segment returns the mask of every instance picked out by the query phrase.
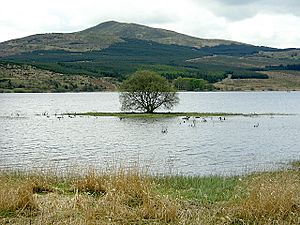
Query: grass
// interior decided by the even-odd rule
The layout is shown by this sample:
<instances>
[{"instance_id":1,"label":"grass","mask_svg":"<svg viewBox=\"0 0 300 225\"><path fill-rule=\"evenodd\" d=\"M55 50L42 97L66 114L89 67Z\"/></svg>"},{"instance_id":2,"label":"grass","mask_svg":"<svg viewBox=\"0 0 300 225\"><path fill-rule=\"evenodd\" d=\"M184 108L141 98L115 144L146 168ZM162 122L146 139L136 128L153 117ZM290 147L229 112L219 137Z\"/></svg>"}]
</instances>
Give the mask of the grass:
<instances>
[{"instance_id":1,"label":"grass","mask_svg":"<svg viewBox=\"0 0 300 225\"><path fill-rule=\"evenodd\" d=\"M83 113L67 113L63 115L71 115L90 116L109 117L130 118L162 118L183 117L213 117L234 116L252 116L273 115L288 115L288 114L266 113L258 113L260 114L254 113L249 114L237 113L225 113L221 112L217 113L209 112L168 112L150 113L128 112L87 112Z\"/></svg>"},{"instance_id":2,"label":"grass","mask_svg":"<svg viewBox=\"0 0 300 225\"><path fill-rule=\"evenodd\" d=\"M225 79L213 85L223 91L300 91L300 71L264 71L263 73L268 75L270 79Z\"/></svg>"},{"instance_id":3,"label":"grass","mask_svg":"<svg viewBox=\"0 0 300 225\"><path fill-rule=\"evenodd\" d=\"M179 176L167 176L169 177L158 178L156 181L159 192L169 195L176 198L187 200L199 203L213 203L223 201L227 201L233 196L235 189L239 182L239 177L225 177L217 176L201 177Z\"/></svg>"},{"instance_id":4,"label":"grass","mask_svg":"<svg viewBox=\"0 0 300 225\"><path fill-rule=\"evenodd\" d=\"M136 169L120 169L105 171L90 170L84 173L72 173L64 176L42 173L0 172L0 224L147 224L299 224L300 214L300 173L298 168L273 172L254 173L249 175L230 177L194 177L176 176L156 177L145 174ZM294 162L297 166L300 162Z\"/></svg>"},{"instance_id":5,"label":"grass","mask_svg":"<svg viewBox=\"0 0 300 225\"><path fill-rule=\"evenodd\" d=\"M300 161L292 161L290 164L295 168L293 169L297 169L300 170Z\"/></svg>"}]
</instances>

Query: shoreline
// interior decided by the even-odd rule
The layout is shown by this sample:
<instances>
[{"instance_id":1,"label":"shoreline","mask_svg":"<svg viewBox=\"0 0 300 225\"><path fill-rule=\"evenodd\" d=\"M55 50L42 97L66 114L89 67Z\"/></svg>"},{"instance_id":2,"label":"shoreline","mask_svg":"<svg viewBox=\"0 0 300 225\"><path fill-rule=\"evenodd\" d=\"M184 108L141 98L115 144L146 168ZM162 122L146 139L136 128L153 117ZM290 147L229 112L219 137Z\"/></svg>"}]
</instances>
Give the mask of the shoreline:
<instances>
[{"instance_id":1,"label":"shoreline","mask_svg":"<svg viewBox=\"0 0 300 225\"><path fill-rule=\"evenodd\" d=\"M182 117L186 117L184 118L188 119L191 117L199 118L204 117L215 117L236 116L243 116L247 117L262 116L287 116L296 115L296 114L274 113L251 113L247 114L243 113L236 113L214 112L157 112L153 113L131 112L83 112L79 113L73 112L75 113L65 113L61 115L72 116L86 116L105 117L109 117L130 118L163 118Z\"/></svg>"},{"instance_id":2,"label":"shoreline","mask_svg":"<svg viewBox=\"0 0 300 225\"><path fill-rule=\"evenodd\" d=\"M160 177L150 176L137 169L114 168L114 170L100 171L89 169L87 174L77 173L71 173L61 177L54 175L50 171L22 173L11 171L0 171L0 223L7 224L101 224L206 224L268 224L273 220L280 224L298 224L300 216L300 161L294 161L288 164L292 167L269 172L260 172L237 176L224 177L218 176L196 177L184 176L166 176Z\"/></svg>"}]
</instances>

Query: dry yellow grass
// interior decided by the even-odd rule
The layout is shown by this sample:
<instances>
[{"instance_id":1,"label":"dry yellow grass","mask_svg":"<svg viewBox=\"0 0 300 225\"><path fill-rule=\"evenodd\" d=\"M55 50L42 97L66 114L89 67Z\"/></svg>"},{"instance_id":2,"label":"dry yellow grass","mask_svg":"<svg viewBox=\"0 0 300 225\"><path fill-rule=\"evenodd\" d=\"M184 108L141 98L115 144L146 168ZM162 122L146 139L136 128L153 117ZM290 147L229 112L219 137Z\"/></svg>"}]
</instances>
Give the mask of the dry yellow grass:
<instances>
[{"instance_id":1,"label":"dry yellow grass","mask_svg":"<svg viewBox=\"0 0 300 225\"><path fill-rule=\"evenodd\" d=\"M32 224L141 224L149 223L160 224L170 223L175 224L178 219L179 209L179 204L174 200L167 197L161 196L154 192L153 182L145 176L136 171L127 171L121 170L113 174L104 174L91 171L84 176L71 177L68 184L60 187L56 186L59 179L34 175L18 176L11 182L3 179L1 185L1 189L8 193L7 200L2 199L0 211L14 212L15 216L2 215L3 219L0 218L0 222L11 224L21 224L28 220ZM29 206L35 206L31 208L35 212L35 216L31 216L32 212L24 217L17 210L23 207L25 208ZM16 201L9 203L11 196L16 196ZM26 194L26 200L20 193ZM24 179L24 185L20 180ZM22 200L22 205L18 202ZM15 194L13 190L17 190Z\"/></svg>"},{"instance_id":2,"label":"dry yellow grass","mask_svg":"<svg viewBox=\"0 0 300 225\"><path fill-rule=\"evenodd\" d=\"M262 90L269 91L288 91L286 90L293 91L293 90L300 91L300 71L264 71L263 73L268 75L270 79L225 79L215 84L216 87L223 91L264 91Z\"/></svg>"},{"instance_id":3,"label":"dry yellow grass","mask_svg":"<svg viewBox=\"0 0 300 225\"><path fill-rule=\"evenodd\" d=\"M298 171L282 171L284 172L266 173L249 177L244 183L246 192L244 197L239 196L240 201L227 205L225 210L226 214L225 218L228 224L300 224L300 175Z\"/></svg>"},{"instance_id":4,"label":"dry yellow grass","mask_svg":"<svg viewBox=\"0 0 300 225\"><path fill-rule=\"evenodd\" d=\"M12 212L17 211L21 212L28 209L32 209L36 207L34 200L33 193L32 183L27 180L15 180L8 176L0 176L0 182L1 186L0 191L0 213L1 211L3 215L4 214Z\"/></svg>"},{"instance_id":5,"label":"dry yellow grass","mask_svg":"<svg viewBox=\"0 0 300 225\"><path fill-rule=\"evenodd\" d=\"M300 173L298 169L268 173L255 174L239 178L242 180L236 184L236 189L229 200L202 203L193 199L180 198L180 196L172 197L160 193L157 182L158 178L151 177L141 173L137 170L128 170L120 169L114 172L98 172L92 169L84 175L74 175L66 177L57 177L44 174L30 174L24 175L0 174L0 224L54 224L85 225L100 224L300 224ZM192 177L189 182L193 182ZM208 184L203 183L203 187ZM182 190L178 189L178 194ZM209 179L203 179L204 182Z\"/></svg>"},{"instance_id":6,"label":"dry yellow grass","mask_svg":"<svg viewBox=\"0 0 300 225\"><path fill-rule=\"evenodd\" d=\"M98 221L105 221L106 223L119 224L124 224L150 221L164 223L176 221L178 212L178 205L170 199L159 196L153 192L153 183L146 176L142 176L137 170L129 171L120 170L119 172L113 175L99 175L94 171L90 173L85 177L82 180L80 179L75 182L75 190L88 190L89 193L97 193L103 196L97 199L91 198L86 198L87 201L83 201L84 204L79 204L89 223L94 224Z\"/></svg>"}]
</instances>

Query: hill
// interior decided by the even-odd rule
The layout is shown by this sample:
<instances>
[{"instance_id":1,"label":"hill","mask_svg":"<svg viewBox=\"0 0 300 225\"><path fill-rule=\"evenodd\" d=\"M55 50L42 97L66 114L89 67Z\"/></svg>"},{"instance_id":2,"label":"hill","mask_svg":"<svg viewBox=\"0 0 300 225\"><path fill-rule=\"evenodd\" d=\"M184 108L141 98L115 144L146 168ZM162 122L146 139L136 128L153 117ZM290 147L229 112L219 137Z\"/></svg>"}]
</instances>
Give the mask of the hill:
<instances>
[{"instance_id":1,"label":"hill","mask_svg":"<svg viewBox=\"0 0 300 225\"><path fill-rule=\"evenodd\" d=\"M0 61L29 65L39 69L67 75L81 75L99 78L106 77L111 77L121 81L130 74L140 69L156 71L171 81L179 77L185 77L205 80L212 84L219 82L226 78L241 79L265 79L269 77L267 71L287 69L291 70L299 68L300 62L300 49L278 49L261 46L255 46L232 41L213 39L204 39L193 37L167 30L148 27L143 25L110 21L82 31L64 34L60 33L41 34L13 40L0 43Z\"/></svg>"},{"instance_id":2,"label":"hill","mask_svg":"<svg viewBox=\"0 0 300 225\"><path fill-rule=\"evenodd\" d=\"M236 42L223 40L203 39L193 37L162 29L153 28L141 25L129 23L121 23L113 21L109 21L79 32L69 33L54 33L33 35L24 38L7 41L0 44L0 57L38 50L60 50L76 52L97 51L107 48L114 44L126 41L125 39L134 39L150 41L163 44L171 44L199 48L207 46L213 46L235 44L240 44Z\"/></svg>"},{"instance_id":3,"label":"hill","mask_svg":"<svg viewBox=\"0 0 300 225\"><path fill-rule=\"evenodd\" d=\"M86 76L82 76L78 75L68 76L50 71L39 69L29 65L22 65L7 63L0 62L0 93L3 92L73 92L90 91L88 92L97 91L116 91L116 85L112 79L108 78L94 78Z\"/></svg>"}]
</instances>

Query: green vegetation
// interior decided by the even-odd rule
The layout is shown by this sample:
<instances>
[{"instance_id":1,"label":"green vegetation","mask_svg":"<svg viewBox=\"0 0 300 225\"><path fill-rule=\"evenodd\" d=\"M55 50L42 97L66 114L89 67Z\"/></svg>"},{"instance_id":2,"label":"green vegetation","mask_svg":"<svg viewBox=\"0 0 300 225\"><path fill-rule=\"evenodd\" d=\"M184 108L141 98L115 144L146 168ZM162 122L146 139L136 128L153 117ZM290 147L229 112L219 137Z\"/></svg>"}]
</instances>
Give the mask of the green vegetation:
<instances>
[{"instance_id":1,"label":"green vegetation","mask_svg":"<svg viewBox=\"0 0 300 225\"><path fill-rule=\"evenodd\" d=\"M292 161L291 164L294 168L300 170L300 161Z\"/></svg>"},{"instance_id":2,"label":"green vegetation","mask_svg":"<svg viewBox=\"0 0 300 225\"><path fill-rule=\"evenodd\" d=\"M231 74L231 79L268 79L269 77L268 75L254 72L248 71L244 72L246 71L240 72L240 71L238 72L233 72L232 76Z\"/></svg>"},{"instance_id":3,"label":"green vegetation","mask_svg":"<svg viewBox=\"0 0 300 225\"><path fill-rule=\"evenodd\" d=\"M254 114L232 113L225 113L219 112L215 113L205 112L163 112L156 113L158 112L150 113L128 112L87 112L83 113L67 113L63 115L88 116L92 116L109 117L130 118L160 118L181 117L213 117L234 116L255 116L274 115L289 115L287 114L266 113Z\"/></svg>"},{"instance_id":4,"label":"green vegetation","mask_svg":"<svg viewBox=\"0 0 300 225\"><path fill-rule=\"evenodd\" d=\"M174 83L175 87L179 90L192 91L198 91L209 90L213 90L213 86L208 84L208 82L202 79L190 78L184 78L180 77L176 79L175 78Z\"/></svg>"},{"instance_id":5,"label":"green vegetation","mask_svg":"<svg viewBox=\"0 0 300 225\"><path fill-rule=\"evenodd\" d=\"M278 66L269 66L265 69L274 70L291 70L300 71L300 64L294 64L282 65L282 64Z\"/></svg>"},{"instance_id":6,"label":"green vegetation","mask_svg":"<svg viewBox=\"0 0 300 225\"><path fill-rule=\"evenodd\" d=\"M29 52L3 58L3 60L14 62L31 64L39 68L53 71L58 73L69 74L83 74L98 77L113 77L122 80L127 76L139 70L152 70L157 72L169 79L174 79L180 76L206 79L210 82L215 82L224 79L224 70L213 67L190 65L183 61L190 58L198 57L204 55L198 50L194 50L190 47L171 45L167 45L159 44L154 42L137 40L127 40L124 42L118 43L100 51L78 52L72 52L60 50L45 50ZM161 65L169 70L161 70Z\"/></svg>"},{"instance_id":7,"label":"green vegetation","mask_svg":"<svg viewBox=\"0 0 300 225\"><path fill-rule=\"evenodd\" d=\"M265 71L264 73L269 76L269 79L225 79L222 81L213 85L218 89L224 91L300 91L300 71Z\"/></svg>"},{"instance_id":8,"label":"green vegetation","mask_svg":"<svg viewBox=\"0 0 300 225\"><path fill-rule=\"evenodd\" d=\"M295 60L300 59L300 49L285 49L281 51L269 52L259 52L259 56L260 55L266 58L277 59L281 59L279 60L286 59L284 60L289 59Z\"/></svg>"},{"instance_id":9,"label":"green vegetation","mask_svg":"<svg viewBox=\"0 0 300 225\"><path fill-rule=\"evenodd\" d=\"M122 111L133 110L141 111L147 113L153 113L157 108L162 108L170 110L175 105L179 102L179 99L175 89L171 85L166 79L162 77L158 74L154 72L148 71L139 71L132 75L121 84L120 89L120 101L122 105Z\"/></svg>"},{"instance_id":10,"label":"green vegetation","mask_svg":"<svg viewBox=\"0 0 300 225\"><path fill-rule=\"evenodd\" d=\"M298 224L300 215L300 173L298 169L283 170L274 172L265 172L233 177L210 176L206 177L164 176L150 176L141 172L137 169L128 169L117 168L103 171L92 170L68 173L62 176L44 172L0 172L0 224L7 224L132 224L241 224L274 224Z\"/></svg>"},{"instance_id":11,"label":"green vegetation","mask_svg":"<svg viewBox=\"0 0 300 225\"><path fill-rule=\"evenodd\" d=\"M15 64L9 63L0 63L0 92L74 92L87 91L91 92L96 91L112 91L116 90L116 86L117 82L111 78L97 78L85 76L75 75L71 76L67 76L49 71L36 68L32 66Z\"/></svg>"},{"instance_id":12,"label":"green vegetation","mask_svg":"<svg viewBox=\"0 0 300 225\"><path fill-rule=\"evenodd\" d=\"M268 76L265 71L256 72L255 69L260 70L269 65L279 65L285 62L290 63L290 60L283 60L264 58L260 56L251 57L246 55L240 57L234 56L224 56L220 55L213 57L209 56L217 47L213 50L205 49L194 49L190 47L171 45L165 45L149 41L127 39L124 42L118 43L100 51L76 52L71 52L63 50L40 50L7 57L1 59L19 63L23 63L30 64L38 68L68 75L86 75L94 77L111 77L121 81L133 73L140 70L148 70L156 72L171 81L180 78L187 78L202 79L211 84L222 81L229 76L233 79L267 79ZM201 85L195 90L213 90L220 86L208 85L203 89ZM229 48L229 46L219 46L218 49ZM184 89L193 90L190 86ZM194 58L196 60L188 60Z\"/></svg>"},{"instance_id":13,"label":"green vegetation","mask_svg":"<svg viewBox=\"0 0 300 225\"><path fill-rule=\"evenodd\" d=\"M0 56L15 55L24 52L30 52L38 50L61 50L73 52L86 52L104 49L114 44L121 43L125 39L137 39L145 41L151 41L163 44L170 45L174 44L182 46L196 47L198 48L206 46L228 45L238 43L232 41L208 39L202 39L189 36L166 30L153 28L136 24L120 23L112 21L102 23L94 27L78 32L65 34L61 33L43 34L30 36L16 40L0 43Z\"/></svg>"},{"instance_id":14,"label":"green vegetation","mask_svg":"<svg viewBox=\"0 0 300 225\"><path fill-rule=\"evenodd\" d=\"M221 64L217 65L209 63L201 63L197 61L185 61L190 59L208 56L212 54L230 53L229 49L235 49L231 54L236 57L237 53L243 55L249 52L243 49L252 48L238 45L223 45L212 48L205 48L197 49L186 46L170 45L160 44L155 42L135 39L126 39L125 37L124 42L117 43L100 51L95 50L86 52L72 52L64 50L41 50L29 52L25 52L18 55L4 57L3 60L15 62L31 64L39 68L65 74L82 74L99 77L107 76L117 78L122 81L127 76L139 70L152 70L167 78L172 80L181 77L193 78L206 80L210 83L214 83L227 77L226 71L236 71L237 75L247 73L247 70L242 70L235 65L231 66ZM254 72L250 72L257 78L259 74ZM251 77L250 73L248 71L248 77Z\"/></svg>"},{"instance_id":15,"label":"green vegetation","mask_svg":"<svg viewBox=\"0 0 300 225\"><path fill-rule=\"evenodd\" d=\"M197 91L224 90L244 90L243 87L232 85L227 86L226 82L221 85L217 84L227 78L241 80L249 84L250 88L245 90L256 90L256 86L252 87L251 81L254 80L259 83L263 79L262 85L268 83L270 71L282 69L292 71L298 69L300 63L299 50L295 49L283 50L265 47L261 47L223 40L209 40L196 38L161 29L156 29L140 25L119 23L111 21L80 32L65 34L53 34L35 35L17 40L0 43L0 56L2 61L33 66L42 70L48 70L57 74L72 75L82 75L97 78L109 77L121 82L134 73L141 70L147 70L156 72L171 82L177 79L179 89ZM64 82L60 85L53 86L50 81L42 78L51 88L39 87L35 90L34 87L24 88L30 84L23 84L11 85L7 82L3 89L21 92L26 91L45 92L54 89L61 92L66 91L99 91L103 89L94 85L84 85L78 88ZM293 79L289 79L285 84L292 83ZM204 85L202 79L209 83ZM284 87L278 87L279 91ZM265 90L270 88L265 86Z\"/></svg>"},{"instance_id":16,"label":"green vegetation","mask_svg":"<svg viewBox=\"0 0 300 225\"><path fill-rule=\"evenodd\" d=\"M182 176L166 176L164 177L156 178L155 180L158 185L157 188L159 193L171 196L176 199L180 199L192 201L196 203L208 204L213 203L219 202L228 201L234 196L235 190L237 185L241 183L239 179L241 177L230 177L212 176L204 177Z\"/></svg>"}]
</instances>

